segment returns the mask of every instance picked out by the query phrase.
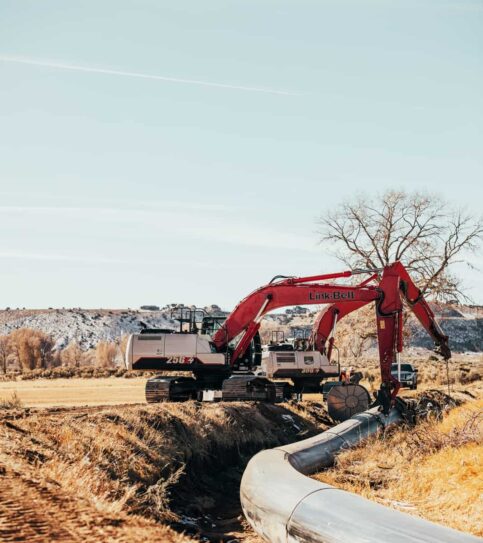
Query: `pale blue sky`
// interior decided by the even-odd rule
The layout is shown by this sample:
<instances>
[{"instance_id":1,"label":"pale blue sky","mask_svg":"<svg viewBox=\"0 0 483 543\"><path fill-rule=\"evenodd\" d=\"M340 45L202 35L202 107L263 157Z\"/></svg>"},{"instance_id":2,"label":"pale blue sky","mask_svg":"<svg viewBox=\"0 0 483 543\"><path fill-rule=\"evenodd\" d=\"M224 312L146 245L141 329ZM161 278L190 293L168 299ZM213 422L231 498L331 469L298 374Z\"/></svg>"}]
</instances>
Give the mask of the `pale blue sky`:
<instances>
[{"instance_id":1,"label":"pale blue sky","mask_svg":"<svg viewBox=\"0 0 483 543\"><path fill-rule=\"evenodd\" d=\"M400 0L234 1L85 0L81 2L0 0L0 256L1 306L136 307L144 303L217 303L227 308L277 273L303 275L344 268L317 244L317 216L359 191L378 192L391 188L431 190L479 215L483 198L483 1ZM472 271L467 278L474 299L483 303L483 275Z\"/></svg>"}]
</instances>

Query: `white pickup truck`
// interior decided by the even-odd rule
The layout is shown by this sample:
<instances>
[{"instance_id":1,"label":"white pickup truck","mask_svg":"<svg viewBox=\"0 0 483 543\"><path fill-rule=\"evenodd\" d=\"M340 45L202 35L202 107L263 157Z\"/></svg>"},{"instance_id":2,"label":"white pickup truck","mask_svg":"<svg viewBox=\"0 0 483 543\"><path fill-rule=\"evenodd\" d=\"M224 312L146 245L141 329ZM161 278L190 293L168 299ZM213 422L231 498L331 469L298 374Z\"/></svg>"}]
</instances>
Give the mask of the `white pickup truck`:
<instances>
[{"instance_id":1,"label":"white pickup truck","mask_svg":"<svg viewBox=\"0 0 483 543\"><path fill-rule=\"evenodd\" d=\"M402 387L408 387L413 390L417 389L418 379L418 371L412 364L406 363L401 363L400 374L398 378L398 366L395 362L391 367L391 372L392 376L399 380Z\"/></svg>"}]
</instances>

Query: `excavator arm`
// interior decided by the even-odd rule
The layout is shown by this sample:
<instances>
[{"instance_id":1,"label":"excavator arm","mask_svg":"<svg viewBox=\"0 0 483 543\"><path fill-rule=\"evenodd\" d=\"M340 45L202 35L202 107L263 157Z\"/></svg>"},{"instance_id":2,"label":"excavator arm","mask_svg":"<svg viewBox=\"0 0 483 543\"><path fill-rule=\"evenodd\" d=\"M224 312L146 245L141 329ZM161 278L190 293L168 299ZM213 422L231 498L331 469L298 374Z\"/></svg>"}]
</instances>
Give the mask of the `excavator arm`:
<instances>
[{"instance_id":1,"label":"excavator arm","mask_svg":"<svg viewBox=\"0 0 483 543\"><path fill-rule=\"evenodd\" d=\"M323 309L318 315L312 329L311 340L311 344L314 350L317 350L326 355L330 361L332 353L335 337L336 327L342 318L368 304L370 301L356 301L354 302L334 302ZM363 287L378 278L378 273L372 275L364 281L356 286L356 288Z\"/></svg>"},{"instance_id":2,"label":"excavator arm","mask_svg":"<svg viewBox=\"0 0 483 543\"><path fill-rule=\"evenodd\" d=\"M435 343L435 351L445 359L452 358L448 343L448 338L441 329L436 320L434 314L429 305L423 297L421 292L415 285L404 266L399 261L392 265L393 270L399 277L399 290L408 305ZM329 360L334 341L335 329L341 319L370 302L336 302L329 305L320 312L314 324L311 337L311 343L315 349L327 354ZM364 286L378 278L378 274L375 274L356 286ZM389 267L386 275L390 274Z\"/></svg>"},{"instance_id":3,"label":"excavator arm","mask_svg":"<svg viewBox=\"0 0 483 543\"><path fill-rule=\"evenodd\" d=\"M397 262L384 267L379 285L368 284L380 276L376 273L359 285L349 286L318 282L352 276L356 272L348 271L334 274L295 278L288 278L270 283L258 289L241 301L212 338L218 352L224 352L232 340L239 338L230 361L232 366L240 355L244 353L258 330L263 316L270 311L283 307L297 305L330 304L319 316L313 336L313 344L316 349L323 350L329 338L329 349L332 349L334 329L338 320L349 313L373 301L376 305L377 331L382 385L378 398L386 412L394 400L400 387L399 381L391 375L391 366L403 349L403 299L405 300L422 325L435 342L437 350L446 360L452 356L448 344L448 340L437 323L434 314L402 264Z\"/></svg>"},{"instance_id":4,"label":"excavator arm","mask_svg":"<svg viewBox=\"0 0 483 543\"><path fill-rule=\"evenodd\" d=\"M226 320L224 324L213 337L213 341L218 351L225 350L229 342L241 335L231 359L232 366L239 356L244 353L253 337L258 330L263 316L270 311L283 307L295 305L310 305L337 302L359 302L368 303L375 300L380 296L376 286L347 286L314 282L329 279L352 276L352 272L348 271L337 274L333 274L298 278L290 278L261 287L242 300Z\"/></svg>"},{"instance_id":5,"label":"excavator arm","mask_svg":"<svg viewBox=\"0 0 483 543\"><path fill-rule=\"evenodd\" d=\"M428 333L432 338L435 344L435 351L446 360L451 359L451 352L448 342L448 338L441 329L435 318L434 314L426 300L424 298L422 293L413 282L406 269L399 261L392 265L395 271L400 276L400 289L404 298L411 310Z\"/></svg>"},{"instance_id":6,"label":"excavator arm","mask_svg":"<svg viewBox=\"0 0 483 543\"><path fill-rule=\"evenodd\" d=\"M442 331L435 319L434 314L420 291L414 284L404 266L399 261L385 267L379 287L381 291L381 297L376 304L377 330L382 384L379 399L387 411L389 401L392 404L400 388L400 383L391 373L391 367L393 362L398 359L403 348L403 299L405 300L422 325L435 342L436 350L447 360L452 356L448 343L448 338Z\"/></svg>"}]
</instances>

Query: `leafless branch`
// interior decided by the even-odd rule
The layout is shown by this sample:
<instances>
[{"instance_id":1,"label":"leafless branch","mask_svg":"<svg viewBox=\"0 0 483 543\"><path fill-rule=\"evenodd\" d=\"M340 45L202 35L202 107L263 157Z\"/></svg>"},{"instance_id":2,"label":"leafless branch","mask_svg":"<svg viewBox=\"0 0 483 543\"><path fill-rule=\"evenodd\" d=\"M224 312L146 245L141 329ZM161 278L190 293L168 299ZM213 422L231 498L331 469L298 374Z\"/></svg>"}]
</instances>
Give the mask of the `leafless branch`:
<instances>
[{"instance_id":1,"label":"leafless branch","mask_svg":"<svg viewBox=\"0 0 483 543\"><path fill-rule=\"evenodd\" d=\"M450 267L459 262L465 262L471 266L468 256L479 247L483 234L483 219L477 219L461 210L456 210L438 197L420 193L407 193L403 191L389 191L376 198L360 197L353 201L346 202L320 219L322 245L329 245L336 256L347 265L354 267L365 267L376 268L397 260L403 262L412 272L419 286L426 295L437 301L447 301L453 299L466 299L461 280L451 273Z\"/></svg>"}]
</instances>

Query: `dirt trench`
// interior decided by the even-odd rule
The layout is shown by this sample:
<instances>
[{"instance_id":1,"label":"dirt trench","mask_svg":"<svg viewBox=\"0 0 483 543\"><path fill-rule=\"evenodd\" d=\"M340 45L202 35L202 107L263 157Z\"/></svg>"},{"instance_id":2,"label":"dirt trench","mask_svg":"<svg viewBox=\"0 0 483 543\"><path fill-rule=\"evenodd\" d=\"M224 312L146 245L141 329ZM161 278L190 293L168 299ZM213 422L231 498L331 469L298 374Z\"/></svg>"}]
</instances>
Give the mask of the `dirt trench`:
<instances>
[{"instance_id":1,"label":"dirt trench","mask_svg":"<svg viewBox=\"0 0 483 543\"><path fill-rule=\"evenodd\" d=\"M260 540L243 521L238 495L240 479L247 461L259 450L305 438L320 432L332 424L322 404L307 402L276 405L242 403L206 405L187 403L150 406L126 406L89 409L27 409L0 412L0 541L26 541L37 543L52 541L139 542L153 539L170 542L201 541L239 541L254 543Z\"/></svg>"}]
</instances>

